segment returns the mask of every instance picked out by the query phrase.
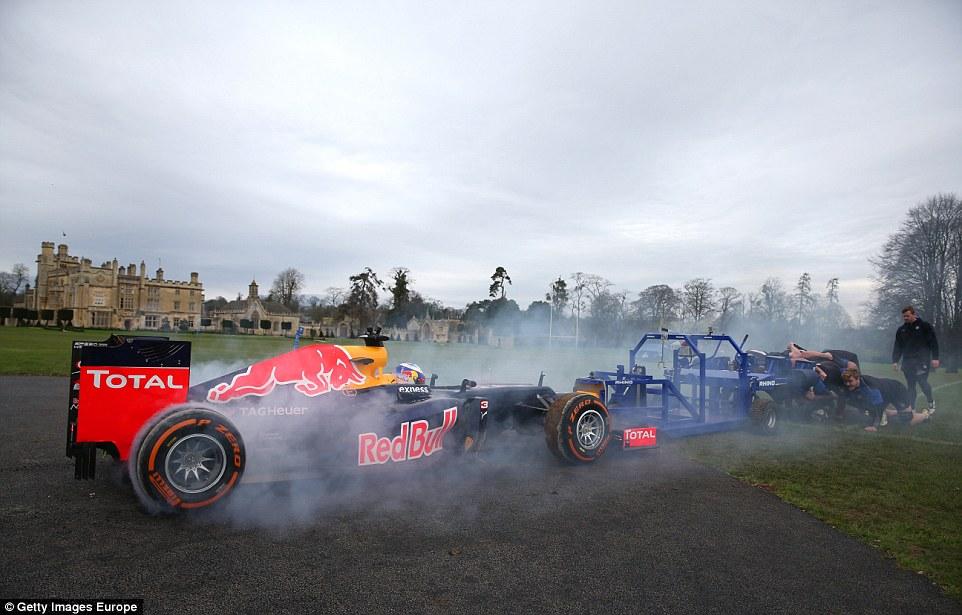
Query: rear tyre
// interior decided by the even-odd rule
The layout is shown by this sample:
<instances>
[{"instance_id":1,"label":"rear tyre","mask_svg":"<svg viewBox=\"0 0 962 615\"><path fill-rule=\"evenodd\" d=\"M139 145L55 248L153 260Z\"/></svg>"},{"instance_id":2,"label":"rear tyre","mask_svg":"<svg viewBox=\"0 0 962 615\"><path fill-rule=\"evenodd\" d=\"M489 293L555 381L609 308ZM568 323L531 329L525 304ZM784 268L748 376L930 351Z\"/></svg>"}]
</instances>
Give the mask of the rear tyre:
<instances>
[{"instance_id":1,"label":"rear tyre","mask_svg":"<svg viewBox=\"0 0 962 615\"><path fill-rule=\"evenodd\" d=\"M772 435L776 433L779 425L777 409L777 405L772 399L767 397L755 396L753 400L750 414L752 425L755 431L764 435Z\"/></svg>"},{"instance_id":2,"label":"rear tyre","mask_svg":"<svg viewBox=\"0 0 962 615\"><path fill-rule=\"evenodd\" d=\"M246 456L243 440L231 422L217 412L200 408L184 408L163 416L147 431L131 455L129 472L134 489L144 508L153 513L176 512L210 506L228 494L238 483L244 471Z\"/></svg>"},{"instance_id":3,"label":"rear tyre","mask_svg":"<svg viewBox=\"0 0 962 615\"><path fill-rule=\"evenodd\" d=\"M548 448L558 458L569 463L583 464L593 462L604 454L611 439L611 419L607 408L599 399L591 395L582 393L571 393L558 396L550 406L545 417L544 430Z\"/></svg>"}]
</instances>

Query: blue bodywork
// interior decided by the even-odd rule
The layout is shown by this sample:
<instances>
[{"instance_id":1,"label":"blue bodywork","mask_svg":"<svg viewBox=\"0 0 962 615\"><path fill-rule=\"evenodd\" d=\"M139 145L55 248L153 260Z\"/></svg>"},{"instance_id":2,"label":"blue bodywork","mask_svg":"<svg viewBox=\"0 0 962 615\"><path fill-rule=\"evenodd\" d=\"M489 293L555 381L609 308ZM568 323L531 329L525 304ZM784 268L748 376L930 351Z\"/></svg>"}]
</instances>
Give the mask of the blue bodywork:
<instances>
[{"instance_id":1,"label":"blue bodywork","mask_svg":"<svg viewBox=\"0 0 962 615\"><path fill-rule=\"evenodd\" d=\"M695 435L738 428L751 418L752 403L758 392L765 392L775 400L790 395L794 370L812 368L811 362L797 361L794 368L787 357L753 351L743 351L740 345L726 334L647 333L629 352L628 368L619 364L615 371L593 371L588 378L576 379L574 390L589 392L598 396L608 407L617 429L645 425L654 426L667 435ZM652 346L661 346L660 360L655 367L663 373L656 375L648 374L648 368L637 361L640 357L650 357Z\"/></svg>"}]
</instances>

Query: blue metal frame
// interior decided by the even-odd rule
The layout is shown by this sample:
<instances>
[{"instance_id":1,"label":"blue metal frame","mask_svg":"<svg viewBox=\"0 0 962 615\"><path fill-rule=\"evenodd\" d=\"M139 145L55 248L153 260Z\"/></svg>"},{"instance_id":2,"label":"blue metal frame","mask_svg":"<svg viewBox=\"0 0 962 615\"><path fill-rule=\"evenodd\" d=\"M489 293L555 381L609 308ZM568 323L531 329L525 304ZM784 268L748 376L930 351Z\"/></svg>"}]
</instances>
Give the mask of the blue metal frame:
<instances>
[{"instance_id":1,"label":"blue metal frame","mask_svg":"<svg viewBox=\"0 0 962 615\"><path fill-rule=\"evenodd\" d=\"M750 416L752 398L758 387L759 378L750 373L748 356L731 336L711 334L647 333L629 352L629 370L619 364L616 372L600 371L591 373L589 378L577 379L575 389L579 384L596 389L619 426L654 425L664 432L676 435L691 435L733 429L743 424ZM659 378L646 374L636 360L643 345L654 340L665 343L677 340L691 349L681 356L678 349L672 349L672 368ZM734 351L733 361L718 359L717 354L724 344ZM660 396L660 404L648 405L649 396ZM710 355L701 349L716 342ZM683 391L684 386L692 386L692 394L686 396ZM722 360L725 369L715 369Z\"/></svg>"}]
</instances>

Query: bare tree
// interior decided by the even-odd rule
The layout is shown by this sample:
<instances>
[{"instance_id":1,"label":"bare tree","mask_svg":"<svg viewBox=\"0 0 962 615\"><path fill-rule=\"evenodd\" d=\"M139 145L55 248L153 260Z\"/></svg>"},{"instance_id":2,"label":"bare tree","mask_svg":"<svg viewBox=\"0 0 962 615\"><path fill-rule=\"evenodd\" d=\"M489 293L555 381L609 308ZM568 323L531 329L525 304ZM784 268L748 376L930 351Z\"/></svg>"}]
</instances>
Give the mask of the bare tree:
<instances>
[{"instance_id":1,"label":"bare tree","mask_svg":"<svg viewBox=\"0 0 962 615\"><path fill-rule=\"evenodd\" d=\"M710 279L700 278L695 278L685 283L682 296L684 312L694 321L697 322L701 321L708 316L714 311L715 303L715 291Z\"/></svg>"},{"instance_id":2,"label":"bare tree","mask_svg":"<svg viewBox=\"0 0 962 615\"><path fill-rule=\"evenodd\" d=\"M582 311L588 306L585 304L586 284L585 279L587 274L580 272L576 272L570 275L573 285L570 290L571 304L572 313L575 317L575 345L578 345L580 333L580 323Z\"/></svg>"},{"instance_id":3,"label":"bare tree","mask_svg":"<svg viewBox=\"0 0 962 615\"><path fill-rule=\"evenodd\" d=\"M874 308L875 315L880 324L895 323L901 306L912 303L939 331L962 324L962 291L959 284L962 273L960 250L962 246L962 202L953 194L939 194L916 206L909 211L899 231L889 237L880 256L872 261L877 271L876 301Z\"/></svg>"},{"instance_id":4,"label":"bare tree","mask_svg":"<svg viewBox=\"0 0 962 615\"><path fill-rule=\"evenodd\" d=\"M720 329L725 329L732 321L744 308L741 293L733 287L727 286L718 290L717 306L718 318L716 322Z\"/></svg>"},{"instance_id":5,"label":"bare tree","mask_svg":"<svg viewBox=\"0 0 962 615\"><path fill-rule=\"evenodd\" d=\"M329 287L325 290L325 294L323 300L328 306L336 308L340 306L347 294L347 290L339 287Z\"/></svg>"},{"instance_id":6,"label":"bare tree","mask_svg":"<svg viewBox=\"0 0 962 615\"><path fill-rule=\"evenodd\" d=\"M624 293L612 293L607 290L604 290L592 298L590 305L591 315L589 321L589 329L596 341L601 343L610 344L620 341L623 336L624 326L624 315L625 297Z\"/></svg>"},{"instance_id":7,"label":"bare tree","mask_svg":"<svg viewBox=\"0 0 962 615\"><path fill-rule=\"evenodd\" d=\"M756 296L758 316L764 320L769 321L775 321L780 319L784 319L787 302L787 296L783 289L782 282L776 278L768 278L761 287L757 296ZM757 307L753 305L753 311Z\"/></svg>"},{"instance_id":8,"label":"bare tree","mask_svg":"<svg viewBox=\"0 0 962 615\"><path fill-rule=\"evenodd\" d=\"M662 284L650 286L638 294L638 299L632 303L643 328L655 328L666 327L678 319L681 302L678 292L667 285Z\"/></svg>"},{"instance_id":9,"label":"bare tree","mask_svg":"<svg viewBox=\"0 0 962 615\"><path fill-rule=\"evenodd\" d=\"M23 263L16 263L10 272L0 272L0 303L4 302L8 302L12 304L25 286L29 278L29 268Z\"/></svg>"},{"instance_id":10,"label":"bare tree","mask_svg":"<svg viewBox=\"0 0 962 615\"><path fill-rule=\"evenodd\" d=\"M588 297L589 301L593 301L603 294L608 292L613 283L603 277L595 274L584 274L583 281L584 290Z\"/></svg>"},{"instance_id":11,"label":"bare tree","mask_svg":"<svg viewBox=\"0 0 962 615\"><path fill-rule=\"evenodd\" d=\"M293 311L298 311L298 292L303 288L304 282L304 275L298 270L294 268L287 268L278 274L274 281L270 291L271 298L281 303Z\"/></svg>"}]
</instances>

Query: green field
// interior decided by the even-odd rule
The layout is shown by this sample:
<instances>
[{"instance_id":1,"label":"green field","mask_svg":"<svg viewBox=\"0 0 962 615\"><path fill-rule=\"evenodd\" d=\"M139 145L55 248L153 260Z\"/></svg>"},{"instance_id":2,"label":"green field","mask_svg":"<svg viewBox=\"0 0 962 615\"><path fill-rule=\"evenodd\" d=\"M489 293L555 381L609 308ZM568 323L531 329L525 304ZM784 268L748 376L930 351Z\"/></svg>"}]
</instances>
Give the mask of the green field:
<instances>
[{"instance_id":1,"label":"green field","mask_svg":"<svg viewBox=\"0 0 962 615\"><path fill-rule=\"evenodd\" d=\"M939 409L935 419L911 429L893 425L876 434L867 434L856 424L784 424L778 436L764 437L744 432L732 432L687 439L667 444L679 447L689 456L775 494L837 528L879 549L908 569L924 573L959 600L962 596L962 376L939 371L932 378ZM437 373L441 384L460 382L465 377L486 382L535 382L544 370L545 383L559 390L570 390L573 379L593 369L613 369L615 364L628 362L626 349L502 349L478 346L421 344L390 342L391 362L415 361L430 373ZM107 331L77 333L6 327L0 329L0 373L67 375L71 340L103 340ZM282 338L196 334L171 336L192 341L194 372L216 375L256 359L271 356L292 348L292 340ZM865 365L866 372L891 377L888 365Z\"/></svg>"},{"instance_id":2,"label":"green field","mask_svg":"<svg viewBox=\"0 0 962 615\"><path fill-rule=\"evenodd\" d=\"M389 347L391 364L404 361L416 362L428 372L438 374L440 384L458 383L464 378L488 382L536 382L541 372L545 372L545 384L569 391L575 377L582 376L592 369L613 369L614 364L627 362L627 349L574 349L553 350L528 348L511 350L477 345L390 342ZM72 340L104 340L110 335L109 331L64 332L33 327L0 327L0 374L67 375ZM173 339L190 341L192 345L192 364L195 371L208 372L224 366L239 366L255 360L272 356L291 349L294 339L281 337L213 334L165 334ZM331 342L352 345L362 344L361 340L325 340ZM311 339L302 339L302 345L314 343ZM138 336L158 333L137 332ZM118 331L122 335L131 333Z\"/></svg>"}]
</instances>

